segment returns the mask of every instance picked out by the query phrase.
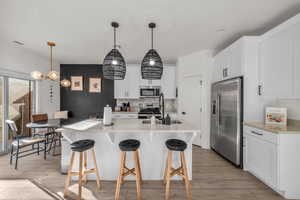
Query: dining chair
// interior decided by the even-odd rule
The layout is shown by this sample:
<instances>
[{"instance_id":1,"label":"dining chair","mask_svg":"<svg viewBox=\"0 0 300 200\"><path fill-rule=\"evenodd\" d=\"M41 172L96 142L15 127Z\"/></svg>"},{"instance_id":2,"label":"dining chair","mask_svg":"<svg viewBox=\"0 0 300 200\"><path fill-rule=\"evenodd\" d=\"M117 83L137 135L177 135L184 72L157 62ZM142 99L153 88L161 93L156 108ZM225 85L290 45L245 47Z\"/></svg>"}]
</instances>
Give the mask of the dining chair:
<instances>
[{"instance_id":1,"label":"dining chair","mask_svg":"<svg viewBox=\"0 0 300 200\"><path fill-rule=\"evenodd\" d=\"M58 111L54 113L54 119L68 119L68 111Z\"/></svg>"},{"instance_id":2,"label":"dining chair","mask_svg":"<svg viewBox=\"0 0 300 200\"><path fill-rule=\"evenodd\" d=\"M46 114L34 114L33 113L31 122L35 123L39 123L46 122L48 119L48 114L44 113ZM49 134L49 130L47 129L40 129L36 130L35 128L34 132L34 136L35 135L45 136Z\"/></svg>"},{"instance_id":3,"label":"dining chair","mask_svg":"<svg viewBox=\"0 0 300 200\"><path fill-rule=\"evenodd\" d=\"M10 164L12 164L12 161L14 157L15 159L15 169L17 169L18 165L18 159L24 157L34 154L38 154L39 155L41 151L44 151L44 159L46 159L46 140L47 139L36 136L30 137L32 136L26 136L22 133L18 133L18 129L14 121L10 120L5 121L11 131L13 138L11 145L10 160ZM32 148L27 148L26 150L20 151L23 149L27 147L32 145ZM43 148L40 147L40 144L44 144ZM35 145L37 145L37 148L35 148Z\"/></svg>"},{"instance_id":4,"label":"dining chair","mask_svg":"<svg viewBox=\"0 0 300 200\"><path fill-rule=\"evenodd\" d=\"M54 142L53 147L53 155L60 155L55 153L56 151L56 147L59 146L61 146L61 140L62 136L61 134L62 130L61 128L57 128L56 130L55 128L55 133L56 133L55 137L53 141ZM58 111L54 113L54 119L67 120L68 118L68 111ZM58 141L58 145L57 144Z\"/></svg>"},{"instance_id":5,"label":"dining chair","mask_svg":"<svg viewBox=\"0 0 300 200\"><path fill-rule=\"evenodd\" d=\"M49 155L52 148L55 133L51 130L48 129L50 128L37 128L39 129L34 129L34 133L33 136L42 136L46 139L46 143L47 145L49 144L50 146L48 151ZM40 114L34 114L31 116L32 118L31 122L34 123L40 123L47 122L48 120L48 114L46 113L42 113ZM34 148L34 145L31 146Z\"/></svg>"},{"instance_id":6,"label":"dining chair","mask_svg":"<svg viewBox=\"0 0 300 200\"><path fill-rule=\"evenodd\" d=\"M47 121L48 119L48 115L46 114L33 114L32 117L32 122L36 123L37 122Z\"/></svg>"}]
</instances>

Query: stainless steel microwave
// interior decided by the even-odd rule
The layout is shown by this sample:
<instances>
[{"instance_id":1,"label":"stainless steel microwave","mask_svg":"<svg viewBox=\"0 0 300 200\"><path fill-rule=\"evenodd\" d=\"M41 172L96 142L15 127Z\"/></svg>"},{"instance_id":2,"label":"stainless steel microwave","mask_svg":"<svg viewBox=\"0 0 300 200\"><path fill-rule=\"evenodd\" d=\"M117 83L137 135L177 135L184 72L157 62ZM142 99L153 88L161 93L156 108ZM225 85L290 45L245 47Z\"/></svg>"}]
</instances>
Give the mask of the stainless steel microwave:
<instances>
[{"instance_id":1,"label":"stainless steel microwave","mask_svg":"<svg viewBox=\"0 0 300 200\"><path fill-rule=\"evenodd\" d=\"M158 97L160 94L160 87L141 87L140 90L140 97Z\"/></svg>"}]
</instances>

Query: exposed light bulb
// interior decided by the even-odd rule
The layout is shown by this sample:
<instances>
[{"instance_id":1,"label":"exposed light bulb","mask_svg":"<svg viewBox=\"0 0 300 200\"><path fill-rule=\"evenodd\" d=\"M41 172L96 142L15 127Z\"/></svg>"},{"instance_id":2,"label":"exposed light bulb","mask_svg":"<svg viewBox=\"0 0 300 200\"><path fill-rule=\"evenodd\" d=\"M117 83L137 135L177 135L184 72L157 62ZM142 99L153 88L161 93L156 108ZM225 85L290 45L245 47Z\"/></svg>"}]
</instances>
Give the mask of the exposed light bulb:
<instances>
[{"instance_id":1,"label":"exposed light bulb","mask_svg":"<svg viewBox=\"0 0 300 200\"><path fill-rule=\"evenodd\" d=\"M115 65L119 64L118 63L117 60L112 60L112 64Z\"/></svg>"},{"instance_id":2,"label":"exposed light bulb","mask_svg":"<svg viewBox=\"0 0 300 200\"><path fill-rule=\"evenodd\" d=\"M33 71L32 73L31 71L31 77L37 80L41 80L45 77L44 76L41 72L37 71Z\"/></svg>"},{"instance_id":3,"label":"exposed light bulb","mask_svg":"<svg viewBox=\"0 0 300 200\"><path fill-rule=\"evenodd\" d=\"M60 82L63 87L70 87L71 85L71 81L66 79L62 79L64 80L60 80L62 81Z\"/></svg>"},{"instance_id":4,"label":"exposed light bulb","mask_svg":"<svg viewBox=\"0 0 300 200\"><path fill-rule=\"evenodd\" d=\"M47 76L47 78L54 81L58 79L59 75L59 73L55 71L50 71Z\"/></svg>"},{"instance_id":5,"label":"exposed light bulb","mask_svg":"<svg viewBox=\"0 0 300 200\"><path fill-rule=\"evenodd\" d=\"M150 60L149 64L152 66L155 65L155 61L154 60Z\"/></svg>"}]
</instances>

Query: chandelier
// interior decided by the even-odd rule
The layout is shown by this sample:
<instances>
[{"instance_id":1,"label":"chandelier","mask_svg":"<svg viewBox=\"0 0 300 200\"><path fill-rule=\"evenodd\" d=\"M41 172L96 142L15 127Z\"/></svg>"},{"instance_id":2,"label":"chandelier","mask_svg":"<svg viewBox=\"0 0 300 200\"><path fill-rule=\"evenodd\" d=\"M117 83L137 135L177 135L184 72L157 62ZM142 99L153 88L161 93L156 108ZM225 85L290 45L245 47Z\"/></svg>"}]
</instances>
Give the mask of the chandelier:
<instances>
[{"instance_id":1,"label":"chandelier","mask_svg":"<svg viewBox=\"0 0 300 200\"><path fill-rule=\"evenodd\" d=\"M36 80L44 80L59 81L59 73L57 71L53 70L53 52L52 54L53 48L57 45L53 42L47 42L47 44L50 48L50 70L47 75L45 75L39 71L35 71L31 72L31 76ZM59 83L64 87L70 87L71 83L69 80L65 79L64 79Z\"/></svg>"}]
</instances>

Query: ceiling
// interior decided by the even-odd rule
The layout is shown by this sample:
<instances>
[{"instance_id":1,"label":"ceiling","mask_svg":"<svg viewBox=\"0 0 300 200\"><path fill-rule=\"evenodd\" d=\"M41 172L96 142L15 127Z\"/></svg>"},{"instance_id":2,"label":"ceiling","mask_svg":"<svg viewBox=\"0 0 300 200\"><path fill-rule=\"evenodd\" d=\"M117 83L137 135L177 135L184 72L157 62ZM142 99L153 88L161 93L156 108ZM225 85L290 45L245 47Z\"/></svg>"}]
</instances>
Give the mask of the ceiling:
<instances>
[{"instance_id":1,"label":"ceiling","mask_svg":"<svg viewBox=\"0 0 300 200\"><path fill-rule=\"evenodd\" d=\"M296 0L150 0L109 0L105 1L97 0L25 0L0 0L0 40L10 42L15 40L25 43L23 47L31 50L43 56L48 56L49 52L45 41L53 41L58 44L54 49L54 59L61 63L68 64L94 64L101 63L104 57L113 46L113 32L110 24L112 20L120 23L120 27L117 31L117 41L121 46L121 51L127 62L132 63L140 62L150 46L150 32L148 28L148 22L157 22L154 38L154 45L165 62L174 63L179 56L206 49L221 49L243 35L255 35L260 34L300 12L300 1Z\"/></svg>"}]
</instances>

